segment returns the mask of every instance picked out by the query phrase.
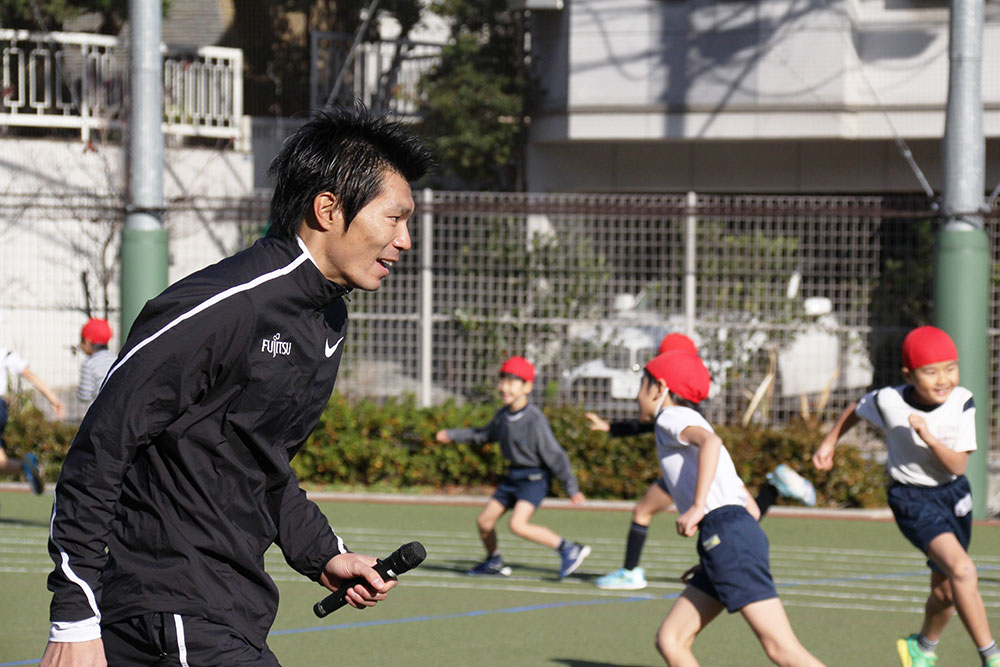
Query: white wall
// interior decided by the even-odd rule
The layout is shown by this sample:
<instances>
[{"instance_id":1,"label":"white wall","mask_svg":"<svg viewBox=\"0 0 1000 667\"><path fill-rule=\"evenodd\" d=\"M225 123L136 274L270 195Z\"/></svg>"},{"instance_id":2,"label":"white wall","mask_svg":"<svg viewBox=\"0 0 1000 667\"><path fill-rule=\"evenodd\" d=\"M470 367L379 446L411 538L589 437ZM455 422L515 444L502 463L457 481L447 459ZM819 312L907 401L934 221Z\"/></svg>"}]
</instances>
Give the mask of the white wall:
<instances>
[{"instance_id":1,"label":"white wall","mask_svg":"<svg viewBox=\"0 0 1000 667\"><path fill-rule=\"evenodd\" d=\"M95 276L104 238L114 236L106 262L117 269L117 239L106 219L106 212L92 208L93 195L109 195L122 190L122 152L118 146L100 146L89 152L80 142L33 139L0 139L0 345L12 347L28 360L31 367L62 396L68 398L75 390L80 359L71 354L69 347L78 343L85 299L80 275L83 270ZM179 148L166 150L165 196L169 202L184 198L196 201L200 209L211 210L221 198L238 198L252 192L253 166L249 155L208 149ZM166 226L170 234L169 282L232 253L238 243L235 224L216 224L211 213L169 214ZM110 284L109 295L114 309L120 304L117 273ZM111 349L116 350L120 340L117 320L113 316Z\"/></svg>"}]
</instances>

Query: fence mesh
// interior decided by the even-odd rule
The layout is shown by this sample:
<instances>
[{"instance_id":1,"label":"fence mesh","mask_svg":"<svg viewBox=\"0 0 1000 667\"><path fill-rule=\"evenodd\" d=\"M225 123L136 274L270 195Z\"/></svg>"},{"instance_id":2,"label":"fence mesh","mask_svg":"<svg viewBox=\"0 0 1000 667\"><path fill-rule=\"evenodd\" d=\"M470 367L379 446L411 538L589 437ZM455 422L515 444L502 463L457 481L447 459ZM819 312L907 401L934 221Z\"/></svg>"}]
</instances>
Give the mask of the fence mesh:
<instances>
[{"instance_id":1,"label":"fence mesh","mask_svg":"<svg viewBox=\"0 0 1000 667\"><path fill-rule=\"evenodd\" d=\"M735 423L750 414L756 423L779 423L806 411L830 418L870 386L899 382L899 343L905 330L932 321L934 220L926 199L901 195L881 196L640 195L432 192L409 224L414 245L379 292L350 294L352 324L338 389L352 396L384 397L421 392L422 356L430 350L430 401L493 399L497 367L506 356L519 353L537 362L536 402L573 402L613 419L632 416L640 369L669 330L693 335L713 375L713 393L706 410L709 421ZM103 304L114 318L118 308L117 235L124 207L114 197L13 195L0 196L0 239L4 248L0 276L0 309L17 322L33 322L28 313L61 313L76 323L87 305ZM171 234L171 281L243 247L261 234L266 218L268 192L238 200L206 199L170 201L166 218ZM998 358L996 282L991 287L990 360ZM425 281L430 279L430 339L424 346L421 302ZM987 218L993 261L997 258L996 213ZM990 368L991 405L997 406L999 386L995 361ZM55 277L88 286L49 284ZM51 354L65 354L65 345L54 345ZM26 273L23 257L37 258Z\"/></svg>"}]
</instances>

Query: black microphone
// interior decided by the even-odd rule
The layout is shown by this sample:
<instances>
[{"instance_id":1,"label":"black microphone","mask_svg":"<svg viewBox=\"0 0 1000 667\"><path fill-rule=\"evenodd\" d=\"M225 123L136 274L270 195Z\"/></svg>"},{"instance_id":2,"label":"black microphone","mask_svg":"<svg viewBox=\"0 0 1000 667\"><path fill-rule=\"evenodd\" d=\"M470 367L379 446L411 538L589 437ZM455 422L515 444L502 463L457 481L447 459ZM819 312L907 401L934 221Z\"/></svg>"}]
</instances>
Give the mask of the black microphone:
<instances>
[{"instance_id":1,"label":"black microphone","mask_svg":"<svg viewBox=\"0 0 1000 667\"><path fill-rule=\"evenodd\" d=\"M420 542L414 541L402 546L385 559L380 559L373 568L384 579L397 579L399 575L408 571L422 563L426 557L426 550ZM346 604L345 594L348 589L358 584L366 584L367 580L362 577L356 577L342 585L337 592L332 593L314 605L313 610L317 617L322 618L342 607Z\"/></svg>"}]
</instances>

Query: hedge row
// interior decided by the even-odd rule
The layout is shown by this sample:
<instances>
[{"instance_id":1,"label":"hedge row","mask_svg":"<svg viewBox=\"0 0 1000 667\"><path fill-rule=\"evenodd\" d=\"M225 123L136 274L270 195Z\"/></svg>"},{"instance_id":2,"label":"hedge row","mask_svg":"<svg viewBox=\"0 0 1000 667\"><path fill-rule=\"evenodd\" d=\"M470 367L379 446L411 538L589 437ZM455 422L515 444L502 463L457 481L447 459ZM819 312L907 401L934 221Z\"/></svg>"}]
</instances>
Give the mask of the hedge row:
<instances>
[{"instance_id":1,"label":"hedge row","mask_svg":"<svg viewBox=\"0 0 1000 667\"><path fill-rule=\"evenodd\" d=\"M424 489L465 490L495 486L506 468L498 445L475 446L437 443L433 436L439 429L486 425L499 405L470 405L451 402L429 408L418 408L412 396L378 403L370 400L351 401L336 392L326 407L319 424L291 465L304 483L326 486L404 490ZM766 473L784 462L816 484L820 505L848 507L880 507L885 505L885 467L867 460L857 449L845 444L838 447L836 466L831 473L817 473L809 460L824 433L816 427L796 420L782 428L743 428L723 426L717 428L749 488L754 491L764 482ZM658 474L653 435L616 438L589 429L582 409L568 405L545 409L555 435L569 455L585 496L595 499L631 499L640 497ZM36 452L53 479L76 429L72 425L49 421L25 399L15 399L5 437L10 455L17 457L29 450ZM553 491L561 497L565 493L557 482Z\"/></svg>"}]
</instances>

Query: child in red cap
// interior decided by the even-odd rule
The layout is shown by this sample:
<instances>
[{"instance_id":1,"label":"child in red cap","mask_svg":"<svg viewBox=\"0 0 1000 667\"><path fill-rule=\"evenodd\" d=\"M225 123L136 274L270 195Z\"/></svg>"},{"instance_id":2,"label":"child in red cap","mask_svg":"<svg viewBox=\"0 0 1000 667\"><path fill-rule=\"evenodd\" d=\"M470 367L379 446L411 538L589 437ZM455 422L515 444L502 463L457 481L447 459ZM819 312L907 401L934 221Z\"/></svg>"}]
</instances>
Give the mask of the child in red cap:
<instances>
[{"instance_id":1,"label":"child in red cap","mask_svg":"<svg viewBox=\"0 0 1000 667\"><path fill-rule=\"evenodd\" d=\"M947 622L957 609L981 655L983 666L1000 667L1000 652L992 638L982 597L979 593L976 568L967 551L971 536L972 504L970 486L964 474L970 453L976 449L975 408L972 392L960 386L957 348L947 333L933 326L922 326L907 333L902 346L904 384L871 391L844 410L812 458L819 470L831 470L835 446L841 436L863 418L884 431L891 482L887 499L903 535L929 558L931 592L926 603L922 631L897 641L897 651L904 667L931 667L938 661L934 651Z\"/></svg>"},{"instance_id":2,"label":"child in red cap","mask_svg":"<svg viewBox=\"0 0 1000 667\"><path fill-rule=\"evenodd\" d=\"M596 579L595 584L598 588L609 590L637 590L647 587L645 571L639 564L651 521L654 516L670 509L673 503L664 480L661 475L650 486L633 508L632 517L627 535L623 566ZM815 505L815 491L810 483L782 463L774 472L768 474L768 480L760 488L755 499L758 518L762 518L780 495L793 498L810 505ZM650 433L654 430L652 422L643 423L636 419L608 422L591 411L584 414L590 423L590 429L608 432L611 437L623 437ZM673 351L684 351L697 356L698 350L693 340L682 333L674 332L668 334L662 339L658 349L658 355Z\"/></svg>"},{"instance_id":3,"label":"child in red cap","mask_svg":"<svg viewBox=\"0 0 1000 667\"><path fill-rule=\"evenodd\" d=\"M560 480L574 506L586 501L571 468L568 456L556 440L542 411L528 401L535 377L535 370L532 364L522 357L514 356L501 365L498 389L504 406L485 427L442 430L436 434L436 439L443 443L457 442L481 445L490 442L499 442L503 456L509 461L508 473L477 518L477 526L488 557L466 573L473 575L511 575L511 568L505 564L499 552L495 527L499 520L508 510L512 510L509 526L513 534L558 551L561 559L560 580L575 572L592 550L589 546L564 539L547 527L530 523L531 517L547 494L553 475Z\"/></svg>"},{"instance_id":4,"label":"child in red cap","mask_svg":"<svg viewBox=\"0 0 1000 667\"><path fill-rule=\"evenodd\" d=\"M770 573L767 537L747 507L751 499L724 444L696 407L709 395L709 373L697 355L676 350L656 357L647 364L637 397L641 421L654 421L658 456L664 479L680 514L676 522L677 532L685 538L698 534L697 549L701 561L659 628L655 643L667 664L696 664L692 649L694 639L723 610L740 611L759 639L769 658L776 663L808 667L822 664L800 644L791 627Z\"/></svg>"},{"instance_id":5,"label":"child in red cap","mask_svg":"<svg viewBox=\"0 0 1000 667\"><path fill-rule=\"evenodd\" d=\"M87 357L81 365L76 395L79 400L88 406L95 398L109 370L117 357L108 348L108 344L112 336L112 330L107 320L96 318L90 318L81 329L80 343L78 349L84 353Z\"/></svg>"}]
</instances>

